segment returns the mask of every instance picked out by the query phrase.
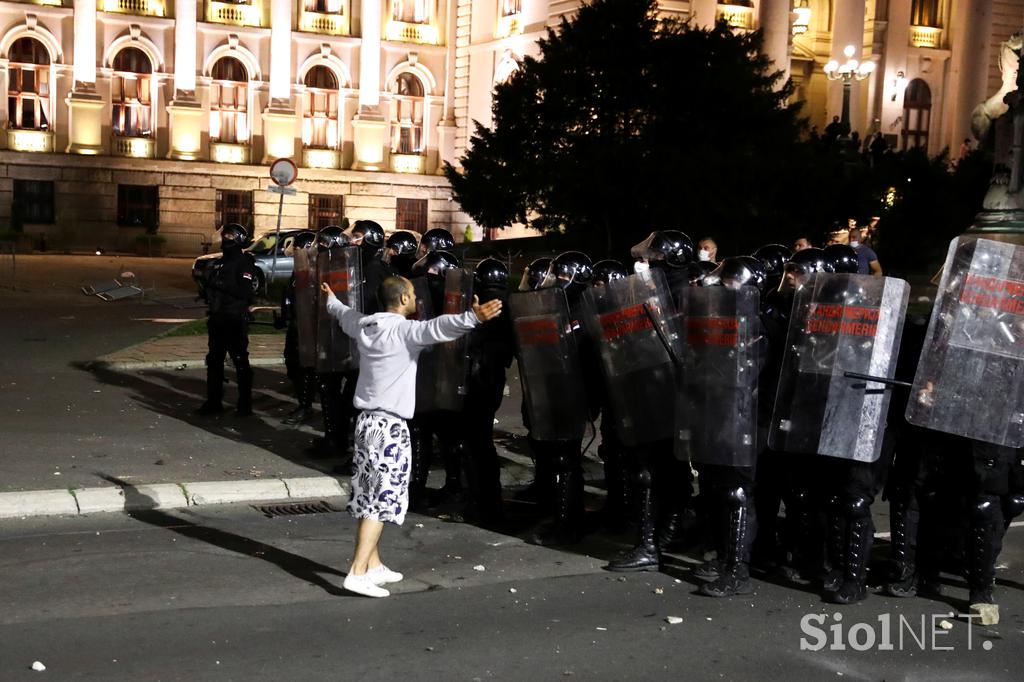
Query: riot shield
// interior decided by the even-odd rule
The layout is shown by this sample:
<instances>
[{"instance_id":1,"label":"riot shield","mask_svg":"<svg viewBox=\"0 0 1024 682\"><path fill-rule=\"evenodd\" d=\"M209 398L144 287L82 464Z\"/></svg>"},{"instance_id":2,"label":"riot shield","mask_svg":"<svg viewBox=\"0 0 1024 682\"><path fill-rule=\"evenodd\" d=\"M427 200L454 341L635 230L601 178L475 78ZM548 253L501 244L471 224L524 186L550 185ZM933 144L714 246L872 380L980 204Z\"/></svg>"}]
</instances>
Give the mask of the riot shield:
<instances>
[{"instance_id":1,"label":"riot shield","mask_svg":"<svg viewBox=\"0 0 1024 682\"><path fill-rule=\"evenodd\" d=\"M816 454L873 463L880 455L890 394L883 384L844 376L848 372L893 379L909 292L909 283L899 279L847 274L815 274L796 292L769 435L769 445L777 451Z\"/></svg>"},{"instance_id":2,"label":"riot shield","mask_svg":"<svg viewBox=\"0 0 1024 682\"><path fill-rule=\"evenodd\" d=\"M682 356L681 334L678 328L676 311L663 273L655 270L608 282L607 286L588 289L584 295L584 323L598 347L608 398L620 440L627 447L669 439L674 436L675 402L677 374L676 367Z\"/></svg>"},{"instance_id":3,"label":"riot shield","mask_svg":"<svg viewBox=\"0 0 1024 682\"><path fill-rule=\"evenodd\" d=\"M436 401L440 409L456 411L461 411L467 388L468 368L468 352L470 335L466 334L455 341L443 343L436 347L437 363L438 368L435 387ZM443 314L462 314L472 309L473 284L473 272L467 269L451 269L446 274L446 281Z\"/></svg>"},{"instance_id":4,"label":"riot shield","mask_svg":"<svg viewBox=\"0 0 1024 682\"><path fill-rule=\"evenodd\" d=\"M678 431L676 446L678 457L699 463L739 467L754 466L758 450L757 433L758 376L763 348L760 325L760 295L755 287L745 286L738 290L717 286L687 288L680 293L681 316L685 320L681 388L677 399L676 420Z\"/></svg>"},{"instance_id":5,"label":"riot shield","mask_svg":"<svg viewBox=\"0 0 1024 682\"><path fill-rule=\"evenodd\" d=\"M319 250L317 254L317 277L320 283L327 283L342 302L357 310L361 310L362 274L359 247L335 247ZM344 372L354 369L359 365L355 341L344 334L338 321L326 313L326 301L320 296L317 321L317 349L316 368L319 373Z\"/></svg>"},{"instance_id":6,"label":"riot shield","mask_svg":"<svg viewBox=\"0 0 1024 682\"><path fill-rule=\"evenodd\" d=\"M430 413L440 409L436 399L435 387L438 375L437 346L432 345L422 349L417 361L416 392L416 414L423 414ZM427 321L436 317L434 302L425 276L419 276L411 279L416 300L417 311L413 319L420 321Z\"/></svg>"},{"instance_id":7,"label":"riot shield","mask_svg":"<svg viewBox=\"0 0 1024 682\"><path fill-rule=\"evenodd\" d=\"M586 392L584 388L572 320L564 292L556 287L542 290L510 294L509 306L516 337L518 363L531 436L539 441L569 440L582 438L588 418Z\"/></svg>"},{"instance_id":8,"label":"riot shield","mask_svg":"<svg viewBox=\"0 0 1024 682\"><path fill-rule=\"evenodd\" d=\"M1024 445L1024 246L970 237L961 237L951 242L906 411L906 418L912 424L985 442L1018 448Z\"/></svg>"},{"instance_id":9,"label":"riot shield","mask_svg":"<svg viewBox=\"0 0 1024 682\"><path fill-rule=\"evenodd\" d=\"M298 336L298 353L301 366L309 369L317 366L317 298L318 294L316 272L316 252L311 248L301 248L294 251L295 294L295 317Z\"/></svg>"}]
</instances>

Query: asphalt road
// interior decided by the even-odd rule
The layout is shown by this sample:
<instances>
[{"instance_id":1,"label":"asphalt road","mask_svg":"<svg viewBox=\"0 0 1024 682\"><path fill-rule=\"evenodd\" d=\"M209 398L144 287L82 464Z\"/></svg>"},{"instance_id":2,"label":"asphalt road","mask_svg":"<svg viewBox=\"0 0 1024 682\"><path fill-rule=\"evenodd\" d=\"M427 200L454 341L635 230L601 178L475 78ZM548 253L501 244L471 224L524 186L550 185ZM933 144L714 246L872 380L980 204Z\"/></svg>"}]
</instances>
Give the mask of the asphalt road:
<instances>
[{"instance_id":1,"label":"asphalt road","mask_svg":"<svg viewBox=\"0 0 1024 682\"><path fill-rule=\"evenodd\" d=\"M603 572L591 546L570 552L534 547L516 538L426 517L410 516L404 528L385 531L384 560L408 577L383 601L351 596L339 589L352 547L353 522L344 512L269 518L246 506L204 511L3 522L0 532L0 679L201 680L445 679L688 679L1019 680L1024 674L1024 572L1024 531L1010 530L998 591L1004 616L1001 625L985 629L956 619L948 632L937 625L966 596L962 584L951 580L948 602L890 599L875 595L851 608L823 604L815 593L759 580L754 595L721 601L696 596L682 563L668 573L617 575ZM855 642L865 644L869 626L876 643L865 651L852 650L847 632L859 622ZM821 614L820 632L801 630L801 619ZM831 650L836 625L843 626L845 650ZM818 634L827 645L821 650L801 650L801 643L817 645ZM29 670L35 660L48 667L43 675ZM890 635L884 636L882 621L889 619Z\"/></svg>"}]
</instances>

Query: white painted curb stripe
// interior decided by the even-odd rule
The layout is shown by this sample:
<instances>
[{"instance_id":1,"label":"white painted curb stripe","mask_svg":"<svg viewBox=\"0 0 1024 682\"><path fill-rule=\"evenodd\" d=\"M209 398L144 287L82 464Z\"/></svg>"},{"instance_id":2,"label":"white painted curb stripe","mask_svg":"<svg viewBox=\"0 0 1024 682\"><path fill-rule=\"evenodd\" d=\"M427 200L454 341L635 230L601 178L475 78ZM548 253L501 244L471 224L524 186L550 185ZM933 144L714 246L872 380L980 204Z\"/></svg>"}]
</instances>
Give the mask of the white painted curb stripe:
<instances>
[{"instance_id":1,"label":"white painted curb stripe","mask_svg":"<svg viewBox=\"0 0 1024 682\"><path fill-rule=\"evenodd\" d=\"M0 493L0 519L56 515L80 515L101 512L136 511L150 509L170 509L217 504L334 498L348 498L350 494L350 483L327 476L277 479L253 479L237 481L203 482L142 485L137 486L44 490Z\"/></svg>"}]
</instances>

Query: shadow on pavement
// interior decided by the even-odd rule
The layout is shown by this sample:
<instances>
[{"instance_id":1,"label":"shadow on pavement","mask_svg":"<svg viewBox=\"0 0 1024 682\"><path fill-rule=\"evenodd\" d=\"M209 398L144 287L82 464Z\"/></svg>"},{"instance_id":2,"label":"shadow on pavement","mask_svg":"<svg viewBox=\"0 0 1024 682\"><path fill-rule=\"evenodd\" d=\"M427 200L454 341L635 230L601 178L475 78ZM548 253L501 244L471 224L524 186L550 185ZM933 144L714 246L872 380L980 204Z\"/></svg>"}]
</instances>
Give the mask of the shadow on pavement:
<instances>
[{"instance_id":1,"label":"shadow on pavement","mask_svg":"<svg viewBox=\"0 0 1024 682\"><path fill-rule=\"evenodd\" d=\"M176 515L156 509L156 501L141 492L129 483L110 475L97 473L100 478L121 488L124 492L127 507L133 509L127 515L144 523L245 556L262 560L277 566L290 575L322 589L332 595L348 594L340 587L334 585L324 578L323 574L345 578L346 573L333 568L252 539L219 529L202 525Z\"/></svg>"}]
</instances>

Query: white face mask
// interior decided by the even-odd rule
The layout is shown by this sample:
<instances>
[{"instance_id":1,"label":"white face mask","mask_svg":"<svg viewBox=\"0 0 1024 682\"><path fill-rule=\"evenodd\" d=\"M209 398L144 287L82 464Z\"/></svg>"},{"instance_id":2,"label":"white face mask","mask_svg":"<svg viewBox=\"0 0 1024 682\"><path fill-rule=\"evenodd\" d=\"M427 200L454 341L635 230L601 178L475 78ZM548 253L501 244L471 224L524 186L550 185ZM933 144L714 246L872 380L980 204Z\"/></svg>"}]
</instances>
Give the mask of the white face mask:
<instances>
[{"instance_id":1,"label":"white face mask","mask_svg":"<svg viewBox=\"0 0 1024 682\"><path fill-rule=\"evenodd\" d=\"M651 269L649 263L642 261L636 261L634 264L634 273L639 274L647 272Z\"/></svg>"},{"instance_id":2,"label":"white face mask","mask_svg":"<svg viewBox=\"0 0 1024 682\"><path fill-rule=\"evenodd\" d=\"M709 251L705 249L701 249L698 254L699 261L710 261L711 255Z\"/></svg>"},{"instance_id":3,"label":"white face mask","mask_svg":"<svg viewBox=\"0 0 1024 682\"><path fill-rule=\"evenodd\" d=\"M849 241L849 246L853 248L857 248L859 245L859 241L854 240L850 240L852 241Z\"/></svg>"}]
</instances>

